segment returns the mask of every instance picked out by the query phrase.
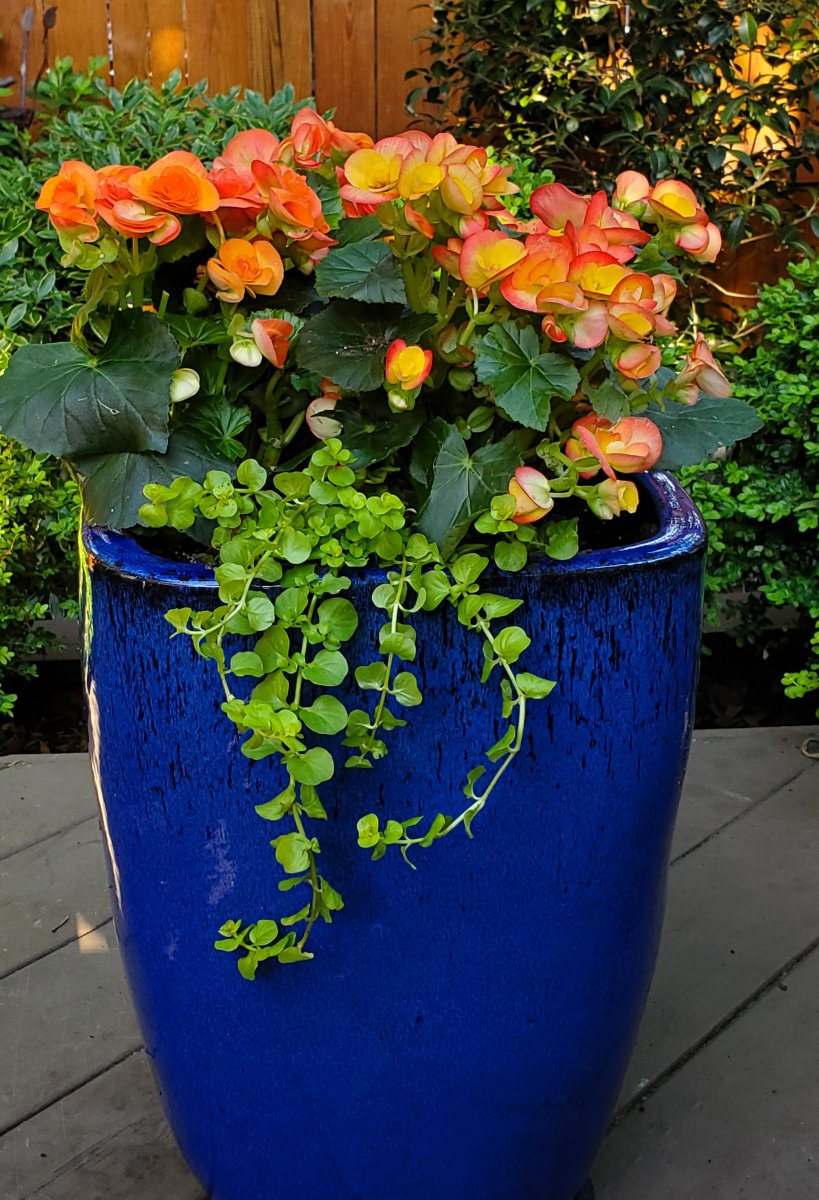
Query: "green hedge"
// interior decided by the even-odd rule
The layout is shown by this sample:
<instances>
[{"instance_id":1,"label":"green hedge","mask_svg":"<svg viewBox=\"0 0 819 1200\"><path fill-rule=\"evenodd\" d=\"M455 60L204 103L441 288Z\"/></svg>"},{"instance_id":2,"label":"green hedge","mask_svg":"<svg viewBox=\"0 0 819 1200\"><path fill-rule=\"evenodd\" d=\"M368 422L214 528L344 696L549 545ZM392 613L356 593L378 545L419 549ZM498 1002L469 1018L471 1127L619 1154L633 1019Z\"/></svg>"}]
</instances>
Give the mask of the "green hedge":
<instances>
[{"instance_id":1,"label":"green hedge","mask_svg":"<svg viewBox=\"0 0 819 1200\"><path fill-rule=\"evenodd\" d=\"M733 361L735 394L755 406L766 423L763 431L739 445L731 458L683 471L680 477L703 512L709 528L709 564L707 582L712 623L731 619L733 637L742 642L763 642L772 635L767 613L769 607L790 610L788 624L805 632L804 664L797 664L785 679L787 694L797 696L819 687L819 344L819 260L813 258L789 267L789 277L762 288L758 307L748 318L760 327L761 341L754 351ZM728 606L717 597L738 591L744 594L738 602Z\"/></svg>"}]
</instances>

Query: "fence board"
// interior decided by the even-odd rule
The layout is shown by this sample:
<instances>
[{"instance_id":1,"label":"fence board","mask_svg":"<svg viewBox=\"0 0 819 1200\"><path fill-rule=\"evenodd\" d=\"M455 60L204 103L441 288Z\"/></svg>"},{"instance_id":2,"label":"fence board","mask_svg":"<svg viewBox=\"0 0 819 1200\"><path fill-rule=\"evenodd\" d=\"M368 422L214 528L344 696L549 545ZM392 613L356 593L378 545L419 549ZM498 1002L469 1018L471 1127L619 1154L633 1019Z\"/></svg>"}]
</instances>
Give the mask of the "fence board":
<instances>
[{"instance_id":1,"label":"fence board","mask_svg":"<svg viewBox=\"0 0 819 1200\"><path fill-rule=\"evenodd\" d=\"M423 61L423 41L416 36L421 31L429 28L433 22L431 4L417 0L377 0L377 41L375 62L377 73L376 126L379 138L406 130L410 118L405 107L405 98L413 85L404 78L407 71Z\"/></svg>"},{"instance_id":2,"label":"fence board","mask_svg":"<svg viewBox=\"0 0 819 1200\"><path fill-rule=\"evenodd\" d=\"M375 52L375 0L313 0L315 97L319 111L335 107L337 124L342 128L357 131L374 132L376 123Z\"/></svg>"},{"instance_id":3,"label":"fence board","mask_svg":"<svg viewBox=\"0 0 819 1200\"><path fill-rule=\"evenodd\" d=\"M268 96L288 82L292 83L298 97L313 95L312 33L311 0L249 0L248 15L248 84Z\"/></svg>"},{"instance_id":4,"label":"fence board","mask_svg":"<svg viewBox=\"0 0 819 1200\"><path fill-rule=\"evenodd\" d=\"M110 0L110 12L113 52L113 76L116 87L121 88L132 76L147 77L150 73L150 48L147 0Z\"/></svg>"},{"instance_id":5,"label":"fence board","mask_svg":"<svg viewBox=\"0 0 819 1200\"><path fill-rule=\"evenodd\" d=\"M147 23L150 34L149 46L150 60L150 76L155 84L160 83L174 70L179 69L185 78L187 70L187 35L184 0L147 0ZM115 41L115 67L118 47Z\"/></svg>"},{"instance_id":6,"label":"fence board","mask_svg":"<svg viewBox=\"0 0 819 1200\"><path fill-rule=\"evenodd\" d=\"M211 93L222 92L237 84L250 85L248 74L248 0L231 0L230 4L222 0L186 0L188 77L193 82L207 77Z\"/></svg>"},{"instance_id":7,"label":"fence board","mask_svg":"<svg viewBox=\"0 0 819 1200\"><path fill-rule=\"evenodd\" d=\"M99 57L109 60L107 13L105 0L58 0L56 23L50 34L49 45L49 58L52 63L58 57L72 56L75 69L85 70L90 56Z\"/></svg>"},{"instance_id":8,"label":"fence board","mask_svg":"<svg viewBox=\"0 0 819 1200\"><path fill-rule=\"evenodd\" d=\"M15 81L11 86L11 93L5 104L24 107L24 98L20 94L19 88L22 57L23 39L21 23L24 9L32 6L23 0L6 0L5 10L0 20L0 78L13 77ZM29 43L29 48L27 57L29 86L39 64L42 34L38 16Z\"/></svg>"}]
</instances>

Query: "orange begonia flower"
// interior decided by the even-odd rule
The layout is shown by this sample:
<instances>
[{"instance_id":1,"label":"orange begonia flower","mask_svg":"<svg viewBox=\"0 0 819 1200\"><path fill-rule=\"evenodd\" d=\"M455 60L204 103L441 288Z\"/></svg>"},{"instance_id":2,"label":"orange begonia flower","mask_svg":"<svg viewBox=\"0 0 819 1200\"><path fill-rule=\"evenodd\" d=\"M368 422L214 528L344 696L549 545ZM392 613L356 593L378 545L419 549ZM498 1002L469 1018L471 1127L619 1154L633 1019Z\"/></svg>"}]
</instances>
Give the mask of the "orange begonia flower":
<instances>
[{"instance_id":1,"label":"orange begonia flower","mask_svg":"<svg viewBox=\"0 0 819 1200\"><path fill-rule=\"evenodd\" d=\"M109 226L126 237L134 238L147 237L152 244L163 245L174 239L181 230L181 223L175 215L159 211L141 201L134 199L128 182L140 171L138 167L123 165L109 165L98 170L99 190L96 204L98 213Z\"/></svg>"},{"instance_id":2,"label":"orange begonia flower","mask_svg":"<svg viewBox=\"0 0 819 1200\"><path fill-rule=\"evenodd\" d=\"M464 283L481 293L485 293L493 283L499 282L514 270L516 264L526 257L526 250L522 243L511 238L501 231L484 231L465 239L459 255L459 274Z\"/></svg>"},{"instance_id":3,"label":"orange begonia flower","mask_svg":"<svg viewBox=\"0 0 819 1200\"><path fill-rule=\"evenodd\" d=\"M402 339L395 339L388 349L386 357L385 374L386 382L392 388L399 388L404 391L413 391L420 387L429 374L433 363L433 353L416 345L407 345Z\"/></svg>"},{"instance_id":4,"label":"orange begonia flower","mask_svg":"<svg viewBox=\"0 0 819 1200\"><path fill-rule=\"evenodd\" d=\"M98 226L95 207L99 186L97 172L85 163L77 160L68 160L62 164L58 174L45 182L35 203L36 209L48 212L52 223L57 230L82 242L94 242L98 236Z\"/></svg>"},{"instance_id":5,"label":"orange begonia flower","mask_svg":"<svg viewBox=\"0 0 819 1200\"><path fill-rule=\"evenodd\" d=\"M543 239L543 248L528 254L501 283L501 293L508 302L518 308L533 312L544 311L539 305L539 297L554 284L565 284L568 278L568 272L572 257L572 252L568 239L556 237Z\"/></svg>"},{"instance_id":6,"label":"orange begonia flower","mask_svg":"<svg viewBox=\"0 0 819 1200\"><path fill-rule=\"evenodd\" d=\"M515 514L511 519L518 524L529 524L545 516L554 507L554 501L550 491L549 482L545 475L533 468L524 466L516 469L514 478L508 484L508 493L514 497L516 504Z\"/></svg>"},{"instance_id":7,"label":"orange begonia flower","mask_svg":"<svg viewBox=\"0 0 819 1200\"><path fill-rule=\"evenodd\" d=\"M436 264L453 277L460 279L460 256L464 243L461 238L449 238L445 246L433 245L430 252Z\"/></svg>"},{"instance_id":8,"label":"orange begonia flower","mask_svg":"<svg viewBox=\"0 0 819 1200\"><path fill-rule=\"evenodd\" d=\"M615 478L615 470L628 474L650 469L658 460L662 452L662 439L658 428L650 419L642 417L626 417L613 424L595 413L590 413L574 422L565 449L566 454L575 461L594 457L610 480ZM596 474L598 467L580 472L582 478L589 478Z\"/></svg>"},{"instance_id":9,"label":"orange begonia flower","mask_svg":"<svg viewBox=\"0 0 819 1200\"><path fill-rule=\"evenodd\" d=\"M319 197L299 173L282 163L266 164L258 161L253 164L253 172L268 206L270 225L279 229L292 241L316 240L316 247L334 245L334 240L328 234L329 226L323 214Z\"/></svg>"},{"instance_id":10,"label":"orange begonia flower","mask_svg":"<svg viewBox=\"0 0 819 1200\"><path fill-rule=\"evenodd\" d=\"M261 354L276 367L280 369L284 366L294 328L291 322L278 318L257 318L251 322L251 331L256 345Z\"/></svg>"},{"instance_id":11,"label":"orange begonia flower","mask_svg":"<svg viewBox=\"0 0 819 1200\"><path fill-rule=\"evenodd\" d=\"M161 211L182 215L210 213L216 210L220 203L219 193L208 177L207 170L196 156L186 151L174 151L161 158L146 170L137 172L129 178L129 187L133 197Z\"/></svg>"},{"instance_id":12,"label":"orange begonia flower","mask_svg":"<svg viewBox=\"0 0 819 1200\"><path fill-rule=\"evenodd\" d=\"M216 288L219 299L232 303L240 303L246 291L252 296L276 294L283 280L283 264L279 253L271 243L263 239L257 239L252 242L242 239L229 239L222 244L217 255L207 262L208 275Z\"/></svg>"}]
</instances>

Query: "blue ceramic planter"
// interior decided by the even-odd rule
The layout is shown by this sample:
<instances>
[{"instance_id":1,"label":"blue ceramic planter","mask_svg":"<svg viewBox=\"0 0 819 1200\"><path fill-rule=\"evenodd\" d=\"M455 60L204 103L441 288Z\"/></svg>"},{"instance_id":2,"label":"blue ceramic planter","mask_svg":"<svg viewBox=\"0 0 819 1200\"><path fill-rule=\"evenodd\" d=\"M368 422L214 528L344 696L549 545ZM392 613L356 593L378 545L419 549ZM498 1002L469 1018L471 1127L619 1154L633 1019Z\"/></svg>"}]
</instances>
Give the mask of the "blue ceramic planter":
<instances>
[{"instance_id":1,"label":"blue ceramic planter","mask_svg":"<svg viewBox=\"0 0 819 1200\"><path fill-rule=\"evenodd\" d=\"M550 699L532 705L525 746L474 825L475 840L457 836L418 854L414 873L394 854L375 864L356 844L355 821L370 810L398 818L457 810L466 774L498 734L497 685L480 686L480 643L447 612L420 618L418 675L425 702L391 738L389 756L372 772L338 770L321 834L323 871L346 899L334 925L313 933L314 962L266 966L251 985L211 945L221 922L289 912L269 840L276 833L252 809L280 789L275 767L245 760L220 705L218 679L184 639L169 640L168 607L209 607L213 581L206 568L161 562L124 536L86 530L86 646L92 758L99 795L119 938L145 1038L171 1125L192 1169L215 1200L569 1200L581 1189L615 1103L647 993L661 929L668 849L690 736L698 651L704 533L698 514L672 478L658 475L642 484L658 511L659 532L646 542L529 570L496 585L526 600L518 618L534 638L524 667L560 681ZM367 662L382 616L366 608L367 581L358 580L354 596L364 617L351 658Z\"/></svg>"}]
</instances>

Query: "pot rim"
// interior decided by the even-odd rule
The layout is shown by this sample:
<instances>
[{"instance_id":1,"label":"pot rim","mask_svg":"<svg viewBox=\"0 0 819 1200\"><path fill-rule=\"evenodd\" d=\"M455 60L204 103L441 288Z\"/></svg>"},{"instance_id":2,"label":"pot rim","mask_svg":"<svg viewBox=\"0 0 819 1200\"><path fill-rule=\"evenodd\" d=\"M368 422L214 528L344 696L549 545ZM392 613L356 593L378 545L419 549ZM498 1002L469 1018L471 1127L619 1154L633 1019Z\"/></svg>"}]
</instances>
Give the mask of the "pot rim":
<instances>
[{"instance_id":1,"label":"pot rim","mask_svg":"<svg viewBox=\"0 0 819 1200\"><path fill-rule=\"evenodd\" d=\"M565 576L595 571L644 566L702 552L706 543L706 528L702 517L694 503L673 475L666 472L652 472L635 476L636 482L654 505L658 521L658 530L651 537L631 544L604 549L584 550L568 561L547 560L523 569L516 576L551 574ZM83 523L82 542L92 568L99 564L124 578L141 582L200 590L215 590L217 586L212 567L199 563L183 563L162 557L145 548L130 534ZM505 577L511 573L497 572Z\"/></svg>"}]
</instances>

